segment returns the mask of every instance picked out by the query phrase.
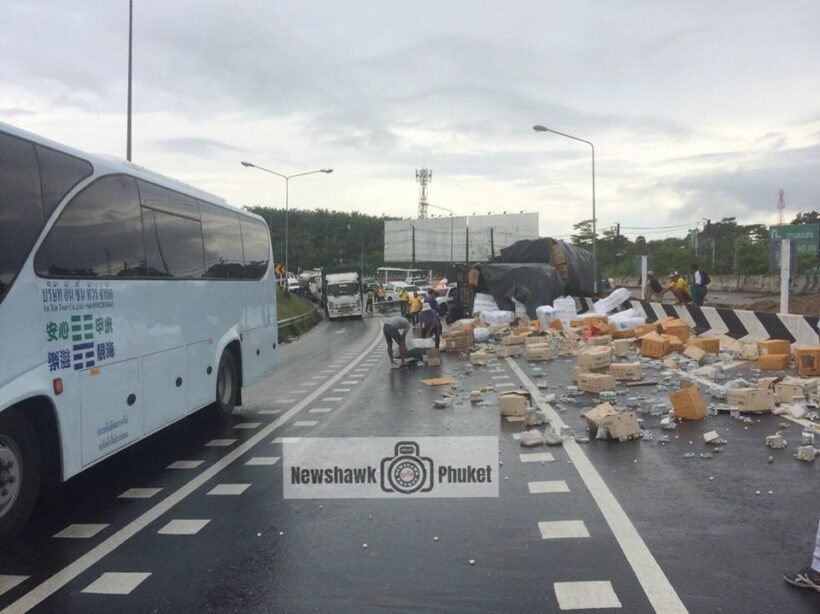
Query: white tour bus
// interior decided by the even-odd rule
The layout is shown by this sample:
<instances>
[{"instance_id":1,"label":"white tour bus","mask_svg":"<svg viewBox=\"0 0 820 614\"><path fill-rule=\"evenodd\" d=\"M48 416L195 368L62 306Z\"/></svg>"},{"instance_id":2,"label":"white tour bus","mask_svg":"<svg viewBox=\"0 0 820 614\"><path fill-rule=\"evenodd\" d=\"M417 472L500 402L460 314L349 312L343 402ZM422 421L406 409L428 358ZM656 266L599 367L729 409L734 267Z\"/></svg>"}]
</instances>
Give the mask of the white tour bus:
<instances>
[{"instance_id":1,"label":"white tour bus","mask_svg":"<svg viewBox=\"0 0 820 614\"><path fill-rule=\"evenodd\" d=\"M28 518L42 483L64 481L104 458L199 409L212 404L226 416L241 402L242 387L267 370L275 363L277 343L276 290L268 228L262 218L226 204L224 200L123 161L86 155L0 122L0 542L14 535Z\"/></svg>"}]
</instances>

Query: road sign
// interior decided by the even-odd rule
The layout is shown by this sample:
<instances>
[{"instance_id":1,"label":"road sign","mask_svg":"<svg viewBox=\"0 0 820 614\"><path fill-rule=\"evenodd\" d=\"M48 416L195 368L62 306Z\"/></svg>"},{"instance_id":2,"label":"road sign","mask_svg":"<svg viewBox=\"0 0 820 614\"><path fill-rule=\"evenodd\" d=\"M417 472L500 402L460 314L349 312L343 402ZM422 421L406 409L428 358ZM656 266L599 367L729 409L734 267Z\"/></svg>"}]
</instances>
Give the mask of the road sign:
<instances>
[{"instance_id":1,"label":"road sign","mask_svg":"<svg viewBox=\"0 0 820 614\"><path fill-rule=\"evenodd\" d=\"M817 254L820 241L820 224L796 224L792 225L776 225L770 226L770 241L779 245L780 239L789 239L792 243L797 245L797 253L807 253L813 255Z\"/></svg>"}]
</instances>

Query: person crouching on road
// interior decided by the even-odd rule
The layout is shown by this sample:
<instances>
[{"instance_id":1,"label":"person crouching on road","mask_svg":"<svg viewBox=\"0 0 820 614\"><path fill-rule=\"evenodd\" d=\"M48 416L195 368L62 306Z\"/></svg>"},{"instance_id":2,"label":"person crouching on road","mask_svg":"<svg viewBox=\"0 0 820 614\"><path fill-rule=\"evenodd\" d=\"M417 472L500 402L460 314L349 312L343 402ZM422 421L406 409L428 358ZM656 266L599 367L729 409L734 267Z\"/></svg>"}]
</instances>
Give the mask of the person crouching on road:
<instances>
[{"instance_id":1,"label":"person crouching on road","mask_svg":"<svg viewBox=\"0 0 820 614\"><path fill-rule=\"evenodd\" d=\"M402 365L404 365L407 355L406 337L411 327L410 322L405 318L397 316L386 319L383 327L383 331L387 344L387 349L389 358L391 364L395 364L393 353L393 344L394 342L398 345Z\"/></svg>"},{"instance_id":2,"label":"person crouching on road","mask_svg":"<svg viewBox=\"0 0 820 614\"><path fill-rule=\"evenodd\" d=\"M664 290L659 280L654 275L653 271L647 271L646 278L646 295L643 300L650 300L655 298L662 299Z\"/></svg>"},{"instance_id":3,"label":"person crouching on road","mask_svg":"<svg viewBox=\"0 0 820 614\"><path fill-rule=\"evenodd\" d=\"M676 299L676 305L682 305L691 302L690 289L688 283L675 271L669 274L671 284L662 292L672 292Z\"/></svg>"},{"instance_id":4,"label":"person crouching on road","mask_svg":"<svg viewBox=\"0 0 820 614\"><path fill-rule=\"evenodd\" d=\"M418 314L421 310L422 305L422 301L420 297L418 292L414 292L413 296L410 300L409 308L410 310L410 320L414 325L418 323Z\"/></svg>"},{"instance_id":5,"label":"person crouching on road","mask_svg":"<svg viewBox=\"0 0 820 614\"><path fill-rule=\"evenodd\" d=\"M403 317L408 317L408 307L410 299L409 295L403 287L400 291L399 296L401 315Z\"/></svg>"},{"instance_id":6,"label":"person crouching on road","mask_svg":"<svg viewBox=\"0 0 820 614\"><path fill-rule=\"evenodd\" d=\"M435 337L435 348L438 349L440 345L440 338L442 327L440 319L436 311L431 307L429 303L425 301L419 313L419 321L421 328L421 334L422 338Z\"/></svg>"}]
</instances>

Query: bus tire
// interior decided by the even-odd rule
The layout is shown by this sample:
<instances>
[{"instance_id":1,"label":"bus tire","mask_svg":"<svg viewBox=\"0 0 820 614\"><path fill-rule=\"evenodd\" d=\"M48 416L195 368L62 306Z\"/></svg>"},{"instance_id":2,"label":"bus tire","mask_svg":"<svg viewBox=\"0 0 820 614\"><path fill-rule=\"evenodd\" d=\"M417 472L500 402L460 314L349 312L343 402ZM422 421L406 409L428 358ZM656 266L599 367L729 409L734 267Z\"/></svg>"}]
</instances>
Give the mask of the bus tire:
<instances>
[{"instance_id":1,"label":"bus tire","mask_svg":"<svg viewBox=\"0 0 820 614\"><path fill-rule=\"evenodd\" d=\"M229 418L232 414L237 402L239 388L239 375L235 359L232 352L227 348L222 354L217 372L216 393L216 401L215 405L217 413L224 418Z\"/></svg>"},{"instance_id":2,"label":"bus tire","mask_svg":"<svg viewBox=\"0 0 820 614\"><path fill-rule=\"evenodd\" d=\"M39 443L35 430L28 419L11 409L0 414L0 544L8 542L23 528L29 517L36 501L39 492L42 467Z\"/></svg>"}]
</instances>

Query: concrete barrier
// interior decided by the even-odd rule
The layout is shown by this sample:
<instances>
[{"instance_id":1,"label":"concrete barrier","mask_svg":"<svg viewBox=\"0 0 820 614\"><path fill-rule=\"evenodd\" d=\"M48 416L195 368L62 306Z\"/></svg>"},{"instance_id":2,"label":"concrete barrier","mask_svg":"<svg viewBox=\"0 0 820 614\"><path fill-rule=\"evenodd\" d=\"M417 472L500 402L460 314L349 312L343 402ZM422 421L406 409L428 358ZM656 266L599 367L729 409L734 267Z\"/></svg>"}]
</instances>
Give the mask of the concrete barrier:
<instances>
[{"instance_id":1,"label":"concrete barrier","mask_svg":"<svg viewBox=\"0 0 820 614\"><path fill-rule=\"evenodd\" d=\"M780 279L779 275L768 274L766 275L717 275L711 276L710 290L722 292L741 292L780 293ZM820 292L820 275L814 274L797 274L792 277L791 293L811 293ZM640 278L636 276L614 277L615 287L627 287L631 288L640 287Z\"/></svg>"}]
</instances>

